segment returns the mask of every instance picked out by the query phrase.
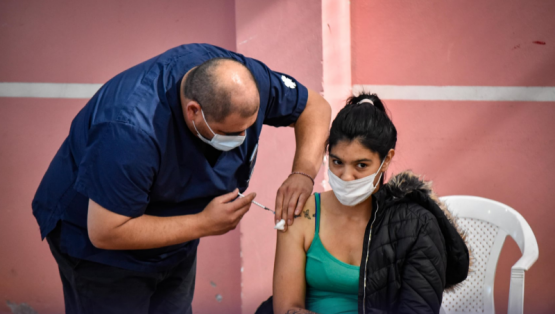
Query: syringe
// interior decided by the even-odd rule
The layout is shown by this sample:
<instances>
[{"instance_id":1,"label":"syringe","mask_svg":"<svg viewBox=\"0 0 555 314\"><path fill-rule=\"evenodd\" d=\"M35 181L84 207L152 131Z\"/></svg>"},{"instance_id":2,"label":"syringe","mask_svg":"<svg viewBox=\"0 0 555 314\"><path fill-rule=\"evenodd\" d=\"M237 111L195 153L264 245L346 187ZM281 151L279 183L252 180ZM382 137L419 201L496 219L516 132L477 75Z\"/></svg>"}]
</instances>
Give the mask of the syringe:
<instances>
[{"instance_id":1,"label":"syringe","mask_svg":"<svg viewBox=\"0 0 555 314\"><path fill-rule=\"evenodd\" d=\"M258 206L275 214L275 211L274 211L267 207L253 200L252 203L253 203ZM244 195L239 192L238 195L241 197L245 197L245 195Z\"/></svg>"}]
</instances>

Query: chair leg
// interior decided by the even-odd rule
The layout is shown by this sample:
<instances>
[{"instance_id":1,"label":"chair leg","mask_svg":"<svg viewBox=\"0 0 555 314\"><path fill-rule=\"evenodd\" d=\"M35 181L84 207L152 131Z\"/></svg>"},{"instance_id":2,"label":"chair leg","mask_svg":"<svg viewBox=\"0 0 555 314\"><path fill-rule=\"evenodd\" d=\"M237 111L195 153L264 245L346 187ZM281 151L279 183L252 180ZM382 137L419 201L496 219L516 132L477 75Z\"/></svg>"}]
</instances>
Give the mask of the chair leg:
<instances>
[{"instance_id":1,"label":"chair leg","mask_svg":"<svg viewBox=\"0 0 555 314\"><path fill-rule=\"evenodd\" d=\"M511 269L511 276L509 296L508 314L523 314L524 292L524 287L525 271L521 269Z\"/></svg>"}]
</instances>

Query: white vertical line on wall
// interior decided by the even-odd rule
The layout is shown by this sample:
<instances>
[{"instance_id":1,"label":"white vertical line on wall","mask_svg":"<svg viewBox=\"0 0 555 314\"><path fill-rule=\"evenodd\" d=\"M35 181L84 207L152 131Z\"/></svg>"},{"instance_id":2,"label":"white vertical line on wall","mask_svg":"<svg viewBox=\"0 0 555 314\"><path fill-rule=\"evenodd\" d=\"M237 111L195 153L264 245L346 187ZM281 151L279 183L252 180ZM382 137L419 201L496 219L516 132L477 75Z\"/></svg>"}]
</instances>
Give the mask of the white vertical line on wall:
<instances>
[{"instance_id":1,"label":"white vertical line on wall","mask_svg":"<svg viewBox=\"0 0 555 314\"><path fill-rule=\"evenodd\" d=\"M350 4L350 0L322 0L322 28L323 70L323 86L324 96L330 104L332 108L332 117L334 117L344 105L344 101L351 93L351 41ZM324 159L324 179L321 183L325 190L329 190L328 177L327 171L328 167L327 163Z\"/></svg>"},{"instance_id":2,"label":"white vertical line on wall","mask_svg":"<svg viewBox=\"0 0 555 314\"><path fill-rule=\"evenodd\" d=\"M353 94L358 94L363 90L378 94L381 99L409 100L450 101L501 101L506 102L517 101L540 102L555 102L555 87L517 87L495 86L409 86L387 85L353 85Z\"/></svg>"},{"instance_id":3,"label":"white vertical line on wall","mask_svg":"<svg viewBox=\"0 0 555 314\"><path fill-rule=\"evenodd\" d=\"M91 84L69 83L30 83L8 82L0 82L0 97L21 97L44 98L63 98L86 99L91 98L100 88L103 84Z\"/></svg>"},{"instance_id":4,"label":"white vertical line on wall","mask_svg":"<svg viewBox=\"0 0 555 314\"><path fill-rule=\"evenodd\" d=\"M322 25L323 65L323 87L324 95L331 104L334 116L344 105L344 101L351 93L351 34L350 11L350 1L346 0L322 0Z\"/></svg>"}]
</instances>

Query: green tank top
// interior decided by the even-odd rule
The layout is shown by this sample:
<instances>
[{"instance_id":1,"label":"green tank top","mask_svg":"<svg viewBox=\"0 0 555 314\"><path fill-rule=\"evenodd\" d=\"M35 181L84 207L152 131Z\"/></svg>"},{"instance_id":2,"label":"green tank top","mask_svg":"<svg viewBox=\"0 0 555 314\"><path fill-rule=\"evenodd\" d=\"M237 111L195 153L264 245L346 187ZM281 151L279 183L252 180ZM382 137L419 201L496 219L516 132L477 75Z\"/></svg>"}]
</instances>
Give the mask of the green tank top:
<instances>
[{"instance_id":1,"label":"green tank top","mask_svg":"<svg viewBox=\"0 0 555 314\"><path fill-rule=\"evenodd\" d=\"M320 193L315 193L316 206L315 223L315 235L307 254L305 274L307 287L306 294L306 309L319 313L328 313L332 314L339 313L358 313L358 297L359 275L360 267L351 265L343 262L339 260L326 250L321 241L319 236L320 208Z\"/></svg>"}]
</instances>

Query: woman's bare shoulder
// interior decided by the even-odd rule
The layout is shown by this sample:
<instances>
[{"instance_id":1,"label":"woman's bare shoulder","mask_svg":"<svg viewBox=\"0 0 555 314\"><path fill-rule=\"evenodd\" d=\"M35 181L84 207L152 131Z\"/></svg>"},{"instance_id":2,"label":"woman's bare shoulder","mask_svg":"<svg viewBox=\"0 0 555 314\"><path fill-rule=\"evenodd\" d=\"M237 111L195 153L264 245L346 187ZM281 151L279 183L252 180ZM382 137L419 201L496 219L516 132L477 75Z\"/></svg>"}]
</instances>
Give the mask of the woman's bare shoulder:
<instances>
[{"instance_id":1,"label":"woman's bare shoulder","mask_svg":"<svg viewBox=\"0 0 555 314\"><path fill-rule=\"evenodd\" d=\"M307 250L313 240L315 228L315 196L311 195L308 199L301 211L299 215L296 215L292 226L289 226L287 231L285 232L282 231L278 232L278 241L286 241L288 242L293 241L297 242L302 242L304 248Z\"/></svg>"},{"instance_id":2,"label":"woman's bare shoulder","mask_svg":"<svg viewBox=\"0 0 555 314\"><path fill-rule=\"evenodd\" d=\"M308 199L304 206L299 215L295 216L295 222L298 220L313 220L315 216L315 210L316 206L315 201L315 194L312 194Z\"/></svg>"},{"instance_id":3,"label":"woman's bare shoulder","mask_svg":"<svg viewBox=\"0 0 555 314\"><path fill-rule=\"evenodd\" d=\"M330 190L320 193L321 204L322 203L328 203L330 199L331 198L335 198L334 192L331 190Z\"/></svg>"}]
</instances>

